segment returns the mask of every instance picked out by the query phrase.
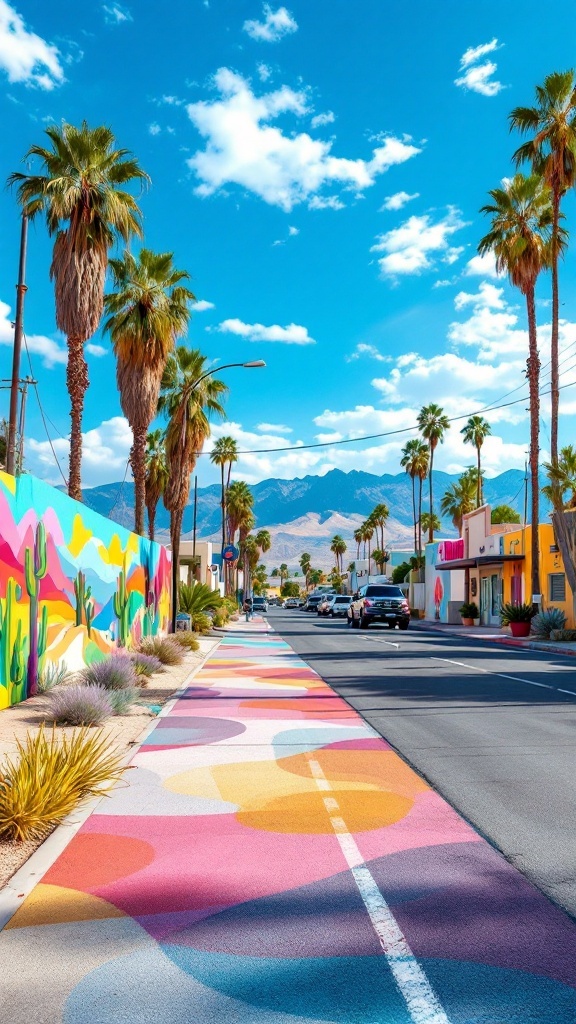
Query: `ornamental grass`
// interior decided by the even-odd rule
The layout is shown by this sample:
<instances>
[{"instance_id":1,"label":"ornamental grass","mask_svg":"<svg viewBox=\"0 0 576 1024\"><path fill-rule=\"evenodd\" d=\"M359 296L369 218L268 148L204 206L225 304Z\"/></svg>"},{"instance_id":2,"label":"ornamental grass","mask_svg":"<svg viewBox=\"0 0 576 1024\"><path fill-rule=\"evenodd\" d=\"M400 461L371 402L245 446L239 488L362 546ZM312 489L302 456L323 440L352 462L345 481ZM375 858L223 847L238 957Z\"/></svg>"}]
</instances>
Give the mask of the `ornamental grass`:
<instances>
[{"instance_id":1,"label":"ornamental grass","mask_svg":"<svg viewBox=\"0 0 576 1024\"><path fill-rule=\"evenodd\" d=\"M121 777L124 770L121 753L110 749L108 737L101 731L94 732L88 728L82 728L67 736L56 737L54 729L47 735L42 726L36 735L28 734L24 743L17 740L17 760L8 760L0 770L0 839L23 841L42 838L72 812L79 802L87 797L106 793Z\"/></svg>"},{"instance_id":2,"label":"ornamental grass","mask_svg":"<svg viewBox=\"0 0 576 1024\"><path fill-rule=\"evenodd\" d=\"M139 652L144 654L151 655L159 659L163 665L176 665L181 663L183 659L183 654L181 646L174 640L173 636L167 637L162 637L157 636L144 638L139 645Z\"/></svg>"},{"instance_id":3,"label":"ornamental grass","mask_svg":"<svg viewBox=\"0 0 576 1024\"><path fill-rule=\"evenodd\" d=\"M192 630L178 630L173 635L174 640L182 647L189 651L195 652L199 650L199 642L196 636Z\"/></svg>"},{"instance_id":4,"label":"ornamental grass","mask_svg":"<svg viewBox=\"0 0 576 1024\"><path fill-rule=\"evenodd\" d=\"M119 691L107 691L103 686L76 684L61 689L51 696L51 705L48 718L56 724L62 725L85 726L100 726L114 711L111 694Z\"/></svg>"}]
</instances>

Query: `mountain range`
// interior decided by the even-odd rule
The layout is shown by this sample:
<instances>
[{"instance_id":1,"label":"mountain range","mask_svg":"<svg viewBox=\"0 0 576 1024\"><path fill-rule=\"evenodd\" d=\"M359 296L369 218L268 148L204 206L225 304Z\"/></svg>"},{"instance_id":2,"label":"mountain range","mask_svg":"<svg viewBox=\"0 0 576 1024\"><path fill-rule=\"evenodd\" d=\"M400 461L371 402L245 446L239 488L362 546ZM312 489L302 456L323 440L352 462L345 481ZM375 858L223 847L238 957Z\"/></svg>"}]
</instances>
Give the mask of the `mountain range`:
<instances>
[{"instance_id":1,"label":"mountain range","mask_svg":"<svg viewBox=\"0 0 576 1024\"><path fill-rule=\"evenodd\" d=\"M329 550L329 540L336 533L341 534L348 544L351 560L356 554L353 533L378 503L385 502L391 511L385 534L387 545L393 548L412 548L412 482L406 473L377 475L359 471L345 472L335 469L322 476L308 476L291 480L269 479L252 486L257 528L269 528L273 545L265 560L269 567L284 562L294 569L303 550L309 552L315 565L324 568L332 565L333 557ZM127 481L98 486L84 492L84 502L96 511L129 528L133 526L134 484ZM524 507L524 473L519 470L508 470L498 476L484 480L484 499L493 506L508 503L522 515ZM198 490L197 521L197 538L218 541L220 536L220 486L216 484ZM439 506L440 498L458 476L434 471L435 506ZM157 539L165 541L168 535L169 516L161 502L157 511ZM192 491L184 518L183 538L192 537L193 497ZM450 519L443 519L442 536L456 535ZM425 483L423 509L427 508L428 489ZM541 521L545 518L548 508L541 509Z\"/></svg>"}]
</instances>

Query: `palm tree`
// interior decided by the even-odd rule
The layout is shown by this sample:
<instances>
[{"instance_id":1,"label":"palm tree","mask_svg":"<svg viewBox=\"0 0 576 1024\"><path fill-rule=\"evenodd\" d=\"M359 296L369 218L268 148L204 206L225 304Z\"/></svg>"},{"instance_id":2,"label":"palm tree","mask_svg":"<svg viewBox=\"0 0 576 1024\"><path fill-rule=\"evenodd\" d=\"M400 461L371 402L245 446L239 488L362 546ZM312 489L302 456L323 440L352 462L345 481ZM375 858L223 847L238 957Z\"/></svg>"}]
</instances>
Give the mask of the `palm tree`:
<instances>
[{"instance_id":1,"label":"palm tree","mask_svg":"<svg viewBox=\"0 0 576 1024\"><path fill-rule=\"evenodd\" d=\"M380 529L380 536L379 541L381 545L381 549L384 550L385 546L384 541L384 529L389 516L389 511L388 506L384 503L378 503L371 513L370 520L374 525L376 530L377 539L378 541L378 529Z\"/></svg>"},{"instance_id":2,"label":"palm tree","mask_svg":"<svg viewBox=\"0 0 576 1024\"><path fill-rule=\"evenodd\" d=\"M146 508L148 512L149 532L149 539L154 541L155 529L155 518L156 510L159 500L163 496L168 478L168 468L166 462L165 439L164 432L159 428L147 434L145 489Z\"/></svg>"},{"instance_id":3,"label":"palm tree","mask_svg":"<svg viewBox=\"0 0 576 1024\"><path fill-rule=\"evenodd\" d=\"M122 259L110 259L114 291L104 296L104 308L108 317L102 330L109 332L117 362L117 383L122 408L132 429L133 437L130 460L135 486L135 532L142 535L144 531L146 437L149 426L156 414L162 377L167 359L176 342L187 330L191 314L189 304L196 297L181 282L190 278L188 274L174 267L172 253L155 253L144 247L137 258L127 250Z\"/></svg>"},{"instance_id":4,"label":"palm tree","mask_svg":"<svg viewBox=\"0 0 576 1024\"><path fill-rule=\"evenodd\" d=\"M286 563L282 563L279 568L281 583L289 577L289 571L288 567Z\"/></svg>"},{"instance_id":5,"label":"palm tree","mask_svg":"<svg viewBox=\"0 0 576 1024\"><path fill-rule=\"evenodd\" d=\"M423 437L428 442L429 454L429 489L430 515L428 521L428 541L433 543L434 535L433 482L433 467L434 453L439 443L443 443L445 430L449 429L450 421L440 406L433 402L422 408L417 419L418 426Z\"/></svg>"},{"instance_id":6,"label":"palm tree","mask_svg":"<svg viewBox=\"0 0 576 1024\"><path fill-rule=\"evenodd\" d=\"M428 511L421 514L421 527L424 532L438 532L441 528L441 524L440 520L436 514L431 515Z\"/></svg>"},{"instance_id":7,"label":"palm tree","mask_svg":"<svg viewBox=\"0 0 576 1024\"><path fill-rule=\"evenodd\" d=\"M455 527L461 536L462 530L463 516L472 511L476 507L477 495L477 473L463 473L456 483L450 485L441 500L441 511L443 515L449 515Z\"/></svg>"},{"instance_id":8,"label":"palm tree","mask_svg":"<svg viewBox=\"0 0 576 1024\"><path fill-rule=\"evenodd\" d=\"M465 425L461 430L463 437L464 443L472 444L476 449L477 453L477 498L476 496L477 507L480 507L482 503L482 482L481 459L481 449L484 442L485 438L491 434L491 428L486 419L479 415L473 415L468 420Z\"/></svg>"},{"instance_id":9,"label":"palm tree","mask_svg":"<svg viewBox=\"0 0 576 1024\"><path fill-rule=\"evenodd\" d=\"M357 545L357 559L361 558L360 557L360 547L364 540L362 527L358 527L354 532L353 537Z\"/></svg>"},{"instance_id":10,"label":"palm tree","mask_svg":"<svg viewBox=\"0 0 576 1024\"><path fill-rule=\"evenodd\" d=\"M510 126L524 134L530 133L533 137L517 149L513 158L517 166L528 161L534 173L540 176L549 188L552 196L552 224L550 262L552 274L551 377L551 461L555 464L558 460L559 369L558 354L559 316L558 260L563 251L560 207L562 198L576 182L576 85L573 69L563 72L555 72L545 77L543 86L536 86L536 107L516 107L510 114Z\"/></svg>"},{"instance_id":11,"label":"palm tree","mask_svg":"<svg viewBox=\"0 0 576 1024\"><path fill-rule=\"evenodd\" d=\"M184 512L189 497L190 477L198 456L210 432L210 417L214 415L220 417L225 415L221 400L228 392L227 386L221 381L206 374L206 358L197 350L179 346L168 358L161 383L161 392L158 408L168 419L166 434L166 453L169 475L164 495L164 505L170 513L170 527L173 568L173 578L178 579L181 526ZM177 608L177 589L174 585L173 614L174 622Z\"/></svg>"},{"instance_id":12,"label":"palm tree","mask_svg":"<svg viewBox=\"0 0 576 1024\"><path fill-rule=\"evenodd\" d=\"M576 447L572 445L562 447L557 464L544 463L544 468L551 483L542 488L542 492L553 503L555 507L561 503L562 507L567 510L576 510ZM565 491L569 492L568 500L564 501Z\"/></svg>"},{"instance_id":13,"label":"palm tree","mask_svg":"<svg viewBox=\"0 0 576 1024\"><path fill-rule=\"evenodd\" d=\"M383 566L385 564L384 551L377 548L372 551L372 559L375 563L377 568L382 572Z\"/></svg>"},{"instance_id":14,"label":"palm tree","mask_svg":"<svg viewBox=\"0 0 576 1024\"><path fill-rule=\"evenodd\" d=\"M347 549L346 543L340 535L335 535L332 539L330 547L331 552L336 555L336 565L338 572L341 572L342 562L342 557Z\"/></svg>"},{"instance_id":15,"label":"palm tree","mask_svg":"<svg viewBox=\"0 0 576 1024\"><path fill-rule=\"evenodd\" d=\"M141 214L136 200L124 188L133 181L148 182L148 177L128 150L116 148L116 140L111 130L103 126L91 129L85 120L79 129L67 123L45 129L51 146L31 146L25 158L39 157L44 174L12 173L7 182L18 186L18 200L27 216L32 219L42 213L45 217L49 234L55 237L50 274L55 284L56 324L66 334L68 350L67 384L71 405L71 423L68 494L81 502L82 420L85 393L88 386L88 368L84 356L84 344L96 332L102 316L105 278L109 251L119 236L126 242L134 235L141 236Z\"/></svg>"},{"instance_id":16,"label":"palm tree","mask_svg":"<svg viewBox=\"0 0 576 1024\"><path fill-rule=\"evenodd\" d=\"M271 549L271 537L269 531L266 529L261 529L256 533L255 539L258 549L262 554L266 554Z\"/></svg>"},{"instance_id":17,"label":"palm tree","mask_svg":"<svg viewBox=\"0 0 576 1024\"><path fill-rule=\"evenodd\" d=\"M422 548L421 532L422 496L422 484L428 473L429 459L429 449L427 444L419 438L415 438L408 441L402 452L401 464L412 479L412 495L414 526L414 548L417 556L421 558ZM418 502L416 502L416 489L415 482L417 478L419 480L418 495Z\"/></svg>"},{"instance_id":18,"label":"palm tree","mask_svg":"<svg viewBox=\"0 0 576 1024\"><path fill-rule=\"evenodd\" d=\"M299 564L304 575L305 579L305 583L306 589L308 586L308 580L309 574L311 567L311 558L309 553L305 552L300 556Z\"/></svg>"},{"instance_id":19,"label":"palm tree","mask_svg":"<svg viewBox=\"0 0 576 1024\"><path fill-rule=\"evenodd\" d=\"M490 191L492 202L482 207L482 211L491 217L491 229L480 241L478 251L482 254L493 252L497 269L507 274L511 282L525 297L527 309L529 352L527 363L529 386L530 430L531 515L532 528L531 535L532 593L540 593L539 574L539 477L538 473L540 400L539 393L540 360L538 351L535 303L535 289L539 274L550 265L551 255L550 239L553 220L552 195L549 186L537 175L525 176L517 174L501 187ZM560 243L565 245L565 234L560 227Z\"/></svg>"},{"instance_id":20,"label":"palm tree","mask_svg":"<svg viewBox=\"0 0 576 1024\"><path fill-rule=\"evenodd\" d=\"M238 451L236 441L230 436L223 436L217 440L213 447L210 457L212 463L216 465L220 466L221 476L221 510L222 514L221 535L221 550L223 551L226 544L226 493L230 485L230 478L233 463L238 460ZM225 564L222 559L223 573Z\"/></svg>"},{"instance_id":21,"label":"palm tree","mask_svg":"<svg viewBox=\"0 0 576 1024\"><path fill-rule=\"evenodd\" d=\"M252 510L254 501L253 495L248 485L243 481L235 481L227 488L226 497L227 538L230 543L235 543L237 531L242 531L242 536L247 535L253 522ZM231 566L225 581L226 594L231 595L233 590L233 567ZM238 558L237 567L240 560Z\"/></svg>"}]
</instances>

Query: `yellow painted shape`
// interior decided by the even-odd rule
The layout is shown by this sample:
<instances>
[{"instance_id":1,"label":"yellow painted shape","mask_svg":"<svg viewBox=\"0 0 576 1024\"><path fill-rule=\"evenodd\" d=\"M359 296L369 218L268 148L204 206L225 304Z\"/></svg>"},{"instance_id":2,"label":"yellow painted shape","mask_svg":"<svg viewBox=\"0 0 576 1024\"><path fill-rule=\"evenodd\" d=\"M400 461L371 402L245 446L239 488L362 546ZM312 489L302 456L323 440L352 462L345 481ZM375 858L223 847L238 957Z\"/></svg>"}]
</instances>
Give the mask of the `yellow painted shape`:
<instances>
[{"instance_id":1,"label":"yellow painted shape","mask_svg":"<svg viewBox=\"0 0 576 1024\"><path fill-rule=\"evenodd\" d=\"M165 779L163 783L163 788L178 794L218 800L223 800L210 768L204 767L181 772Z\"/></svg>"},{"instance_id":2,"label":"yellow painted shape","mask_svg":"<svg viewBox=\"0 0 576 1024\"><path fill-rule=\"evenodd\" d=\"M360 792L356 788L338 791L333 794L316 791L281 797L269 801L263 806L257 809L237 812L236 817L239 822L247 827L261 831L296 834L331 834L334 830L329 816L341 817L350 833L376 830L396 823L406 816L411 809L413 801L396 794L371 790ZM323 798L331 796L337 802L337 806L328 811Z\"/></svg>"},{"instance_id":3,"label":"yellow painted shape","mask_svg":"<svg viewBox=\"0 0 576 1024\"><path fill-rule=\"evenodd\" d=\"M69 545L69 550L73 557L77 558L81 552L93 535L93 531L86 527L83 522L81 516L78 512L73 519L72 536Z\"/></svg>"},{"instance_id":4,"label":"yellow painted shape","mask_svg":"<svg viewBox=\"0 0 576 1024\"><path fill-rule=\"evenodd\" d=\"M0 481L3 485L12 495L16 495L16 486L17 482L16 477L13 476L4 472L0 472Z\"/></svg>"},{"instance_id":5,"label":"yellow painted shape","mask_svg":"<svg viewBox=\"0 0 576 1024\"><path fill-rule=\"evenodd\" d=\"M107 901L83 892L58 886L39 883L35 888L7 925L7 929L14 928L65 923L75 921L86 921L125 917L123 912Z\"/></svg>"},{"instance_id":6,"label":"yellow painted shape","mask_svg":"<svg viewBox=\"0 0 576 1024\"><path fill-rule=\"evenodd\" d=\"M331 784L364 784L411 798L418 794L429 790L429 786L406 764L402 761L394 751L382 750L355 750L321 749L309 754L300 754L278 759L278 766L285 771L306 777L310 776L311 772L309 761L314 760L319 764L325 777Z\"/></svg>"}]
</instances>

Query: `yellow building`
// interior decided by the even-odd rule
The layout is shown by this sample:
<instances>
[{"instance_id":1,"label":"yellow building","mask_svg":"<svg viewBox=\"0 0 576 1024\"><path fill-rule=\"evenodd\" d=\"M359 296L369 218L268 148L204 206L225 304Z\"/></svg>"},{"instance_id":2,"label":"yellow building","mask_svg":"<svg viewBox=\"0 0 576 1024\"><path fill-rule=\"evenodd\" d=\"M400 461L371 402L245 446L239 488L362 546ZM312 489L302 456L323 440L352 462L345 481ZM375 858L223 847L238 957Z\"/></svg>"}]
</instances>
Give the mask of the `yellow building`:
<instances>
[{"instance_id":1,"label":"yellow building","mask_svg":"<svg viewBox=\"0 0 576 1024\"><path fill-rule=\"evenodd\" d=\"M542 596L542 609L556 607L561 609L566 617L568 628L575 628L575 622L572 592L567 582L562 556L555 542L553 527L549 524L539 524L540 572L540 584ZM503 539L505 554L523 556L523 559L506 561L503 566L503 602L531 602L531 573L532 569L531 556L531 525L507 533Z\"/></svg>"}]
</instances>

